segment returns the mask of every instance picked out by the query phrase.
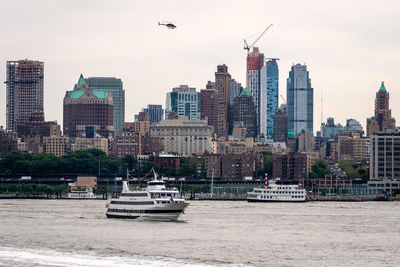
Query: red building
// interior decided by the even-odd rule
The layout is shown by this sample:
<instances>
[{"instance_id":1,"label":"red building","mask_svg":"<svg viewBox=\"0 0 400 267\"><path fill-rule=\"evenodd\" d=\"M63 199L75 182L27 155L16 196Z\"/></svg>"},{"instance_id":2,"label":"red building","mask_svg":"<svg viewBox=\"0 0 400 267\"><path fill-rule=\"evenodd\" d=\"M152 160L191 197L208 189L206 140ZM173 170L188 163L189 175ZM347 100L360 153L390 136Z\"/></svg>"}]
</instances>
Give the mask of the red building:
<instances>
[{"instance_id":1,"label":"red building","mask_svg":"<svg viewBox=\"0 0 400 267\"><path fill-rule=\"evenodd\" d=\"M160 154L162 155L154 156L150 157L150 160L156 163L161 171L162 172L164 168L171 167L173 171L173 172L177 173L180 167L180 157L178 156L166 154Z\"/></svg>"},{"instance_id":2,"label":"red building","mask_svg":"<svg viewBox=\"0 0 400 267\"><path fill-rule=\"evenodd\" d=\"M217 127L217 114L218 94L217 90L214 89L215 86L209 81L207 85L206 84L206 89L202 89L200 93L200 106L201 120L206 120L208 121L208 125L213 126L215 131Z\"/></svg>"}]
</instances>

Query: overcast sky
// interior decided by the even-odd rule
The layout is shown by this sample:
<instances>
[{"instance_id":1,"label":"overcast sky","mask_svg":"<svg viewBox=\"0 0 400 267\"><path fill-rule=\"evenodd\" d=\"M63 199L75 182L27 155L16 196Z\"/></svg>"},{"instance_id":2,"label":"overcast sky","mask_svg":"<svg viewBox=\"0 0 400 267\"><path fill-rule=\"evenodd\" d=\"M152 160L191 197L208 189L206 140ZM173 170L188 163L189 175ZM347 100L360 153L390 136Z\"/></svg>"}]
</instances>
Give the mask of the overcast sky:
<instances>
[{"instance_id":1,"label":"overcast sky","mask_svg":"<svg viewBox=\"0 0 400 267\"><path fill-rule=\"evenodd\" d=\"M5 80L5 68L7 60L31 59L45 62L45 120L56 120L62 124L63 98L67 90L72 90L81 72L85 77L102 76L122 78L126 95L126 121L133 121L133 115L148 104L165 104L165 93L182 83L202 90L208 80L214 81L217 64L226 64L233 78L245 85L246 52L243 48L243 38L248 38L249 43L271 23L275 24L257 44L266 57L278 57L280 73L280 94L286 97L286 80L292 63L307 63L314 92L314 129L319 131L321 118L321 94L323 94L323 121L330 117L343 124L347 118L355 118L365 126L367 117L373 116L375 94L383 80L389 92L392 116L400 120L400 1L293 1L220 1L117 1L82 0L46 1L2 0L0 12L0 76ZM0 124L5 125L5 84L1 83ZM171 21L178 26L174 31L157 25L157 21Z\"/></svg>"}]
</instances>

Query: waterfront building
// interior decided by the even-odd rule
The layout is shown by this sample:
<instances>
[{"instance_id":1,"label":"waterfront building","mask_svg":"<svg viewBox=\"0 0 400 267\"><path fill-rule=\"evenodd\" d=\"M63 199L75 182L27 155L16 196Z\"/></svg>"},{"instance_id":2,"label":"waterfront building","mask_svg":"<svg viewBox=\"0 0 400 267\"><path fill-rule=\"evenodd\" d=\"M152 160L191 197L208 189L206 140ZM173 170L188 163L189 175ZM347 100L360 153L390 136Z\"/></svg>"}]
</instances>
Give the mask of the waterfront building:
<instances>
[{"instance_id":1,"label":"waterfront building","mask_svg":"<svg viewBox=\"0 0 400 267\"><path fill-rule=\"evenodd\" d=\"M0 129L0 159L3 159L7 154L7 153L18 150L18 138L16 132L14 132L10 130L4 130L2 126Z\"/></svg>"},{"instance_id":2,"label":"waterfront building","mask_svg":"<svg viewBox=\"0 0 400 267\"><path fill-rule=\"evenodd\" d=\"M175 174L177 174L180 167L180 157L178 156L169 154L161 153L162 154L150 156L150 161L156 163L160 171L163 172L168 168L171 168L171 172ZM167 175L169 175L167 173L163 173Z\"/></svg>"},{"instance_id":3,"label":"waterfront building","mask_svg":"<svg viewBox=\"0 0 400 267\"><path fill-rule=\"evenodd\" d=\"M112 143L112 155L116 158L120 159L127 155L133 155L135 158L137 155L139 150L138 145L138 141L139 137L138 136L135 132L131 131L125 131L115 136L115 138Z\"/></svg>"},{"instance_id":4,"label":"waterfront building","mask_svg":"<svg viewBox=\"0 0 400 267\"><path fill-rule=\"evenodd\" d=\"M43 137L48 136L46 137L50 136L51 132L51 127L57 125L57 121L45 121L44 112L40 110L39 110L37 111L32 112L27 121L23 124L17 125L17 129L18 137L23 139L24 140L30 137L37 136L41 137L40 138L40 142L44 141L43 140Z\"/></svg>"},{"instance_id":5,"label":"waterfront building","mask_svg":"<svg viewBox=\"0 0 400 267\"><path fill-rule=\"evenodd\" d=\"M315 155L307 153L301 153L291 152L287 154L273 154L272 165L272 171L273 169L272 178L279 178L282 180L295 180L300 181L301 179L308 178L309 173L312 171L312 165L315 163L316 159Z\"/></svg>"},{"instance_id":6,"label":"waterfront building","mask_svg":"<svg viewBox=\"0 0 400 267\"><path fill-rule=\"evenodd\" d=\"M83 138L79 137L72 140L71 147L71 151L81 150L98 149L102 150L103 151L108 155L108 139L106 138L97 137L91 138Z\"/></svg>"},{"instance_id":7,"label":"waterfront building","mask_svg":"<svg viewBox=\"0 0 400 267\"><path fill-rule=\"evenodd\" d=\"M264 152L273 152L275 147L271 144L266 144L262 142L256 141L252 138L245 138L244 141L222 141L214 140L212 143L212 153L225 155L226 154L242 154L251 152L260 154Z\"/></svg>"},{"instance_id":8,"label":"waterfront building","mask_svg":"<svg viewBox=\"0 0 400 267\"><path fill-rule=\"evenodd\" d=\"M70 137L75 137L80 136L80 132L86 129L86 126L91 126L95 128L96 132L104 137L113 136L114 134L113 117L113 103L112 94L106 90L99 90L95 89L91 90L88 86L82 74L81 75L73 91L67 91L64 98L63 109L63 134Z\"/></svg>"},{"instance_id":9,"label":"waterfront building","mask_svg":"<svg viewBox=\"0 0 400 267\"><path fill-rule=\"evenodd\" d=\"M162 105L159 105L149 104L147 107L142 109L142 112L146 112L147 114L148 121L151 123L157 123L161 121L164 117L164 110L162 107Z\"/></svg>"},{"instance_id":10,"label":"waterfront building","mask_svg":"<svg viewBox=\"0 0 400 267\"><path fill-rule=\"evenodd\" d=\"M367 119L367 136L375 134L379 132L383 132L389 129L395 129L395 119L391 117L391 110L389 107L389 94L386 89L383 80L380 88L376 94L375 105L375 113L373 117Z\"/></svg>"},{"instance_id":11,"label":"waterfront building","mask_svg":"<svg viewBox=\"0 0 400 267\"><path fill-rule=\"evenodd\" d=\"M273 122L274 122L273 139L274 142L286 142L288 133L288 117L286 107L286 105L280 105L282 106L275 111Z\"/></svg>"},{"instance_id":12,"label":"waterfront building","mask_svg":"<svg viewBox=\"0 0 400 267\"><path fill-rule=\"evenodd\" d=\"M330 153L332 158L338 161L348 160L349 161L362 161L367 159L367 138L360 137L357 133L354 135L347 136L345 135L338 135L334 142L330 142Z\"/></svg>"},{"instance_id":13,"label":"waterfront building","mask_svg":"<svg viewBox=\"0 0 400 267\"><path fill-rule=\"evenodd\" d=\"M262 154L258 154L249 152L250 153L225 155L205 153L197 155L196 159L196 163L197 173L200 176L204 170L207 177L220 178L226 180L234 180L241 181L248 177L254 178L256 175L256 170L260 169L263 164L263 159Z\"/></svg>"},{"instance_id":14,"label":"waterfront building","mask_svg":"<svg viewBox=\"0 0 400 267\"><path fill-rule=\"evenodd\" d=\"M173 112L177 113L179 118L186 116L190 120L200 120L200 93L196 92L196 88L192 88L187 85L180 85L179 87L173 88L172 92L168 92L166 98L166 117L168 117L169 113Z\"/></svg>"},{"instance_id":15,"label":"waterfront building","mask_svg":"<svg viewBox=\"0 0 400 267\"><path fill-rule=\"evenodd\" d=\"M342 129L344 127L340 124L335 124L334 122L334 118L329 117L328 119L327 117L327 122L325 123L321 123L321 129L322 133L321 137L326 138L329 140L332 140L336 138L338 130Z\"/></svg>"},{"instance_id":16,"label":"waterfront building","mask_svg":"<svg viewBox=\"0 0 400 267\"><path fill-rule=\"evenodd\" d=\"M54 125L52 126L51 127L51 131L50 136L43 137L43 152L47 154L51 154L62 157L67 155L69 151L70 144L69 143L69 137L67 136L62 136L61 133L61 129L60 125Z\"/></svg>"},{"instance_id":17,"label":"waterfront building","mask_svg":"<svg viewBox=\"0 0 400 267\"><path fill-rule=\"evenodd\" d=\"M260 104L261 96L261 69L264 64L264 54L260 53L258 47L253 47L253 52L248 53L247 58L247 76L246 74L247 82L247 87L252 94L253 98L256 108L256 118L258 130L260 125L260 114L261 102Z\"/></svg>"},{"instance_id":18,"label":"waterfront building","mask_svg":"<svg viewBox=\"0 0 400 267\"><path fill-rule=\"evenodd\" d=\"M161 138L162 142L165 151L169 153L174 152L182 156L188 156L207 151L211 151L211 145L213 129L213 126L208 126L207 121L199 120L198 121L190 120L186 117L182 117L174 120L164 120L159 123L150 126L151 136Z\"/></svg>"},{"instance_id":19,"label":"waterfront building","mask_svg":"<svg viewBox=\"0 0 400 267\"><path fill-rule=\"evenodd\" d=\"M272 140L274 137L274 114L278 108L279 98L279 70L277 62L277 59L273 58L268 60L261 70L261 82L260 105L260 133L265 135L267 140Z\"/></svg>"},{"instance_id":20,"label":"waterfront building","mask_svg":"<svg viewBox=\"0 0 400 267\"><path fill-rule=\"evenodd\" d=\"M400 180L400 133L392 130L388 130L385 132L380 132L376 134L370 136L370 180L383 180L385 179Z\"/></svg>"},{"instance_id":21,"label":"waterfront building","mask_svg":"<svg viewBox=\"0 0 400 267\"><path fill-rule=\"evenodd\" d=\"M217 117L218 97L218 93L216 89L215 88L215 83L210 82L209 80L206 86L206 89L202 89L200 93L200 108L201 120L207 120L209 125L214 127L214 132L217 128Z\"/></svg>"},{"instance_id":22,"label":"waterfront building","mask_svg":"<svg viewBox=\"0 0 400 267\"><path fill-rule=\"evenodd\" d=\"M217 109L217 128L215 131L218 137L227 140L229 132L229 123L230 101L230 82L231 76L228 72L228 68L225 64L217 66L217 72L215 72L215 88L217 91L218 98Z\"/></svg>"},{"instance_id":23,"label":"waterfront building","mask_svg":"<svg viewBox=\"0 0 400 267\"><path fill-rule=\"evenodd\" d=\"M110 92L112 96L113 102L113 123L116 134L122 133L125 119L125 91L123 88L123 83L121 79L113 77L90 77L85 79L88 86L91 90L104 90Z\"/></svg>"},{"instance_id":24,"label":"waterfront building","mask_svg":"<svg viewBox=\"0 0 400 267\"><path fill-rule=\"evenodd\" d=\"M295 135L301 132L301 130L308 130L313 132L313 89L311 86L311 80L309 77L309 73L306 65L296 64L291 67L287 81L287 98L288 126L288 130L294 132Z\"/></svg>"},{"instance_id":25,"label":"waterfront building","mask_svg":"<svg viewBox=\"0 0 400 267\"><path fill-rule=\"evenodd\" d=\"M19 125L24 125L32 113L39 110L44 111L44 64L43 62L24 59L26 60L12 61L7 61L6 66L6 126L7 130L16 131Z\"/></svg>"},{"instance_id":26,"label":"waterfront building","mask_svg":"<svg viewBox=\"0 0 400 267\"><path fill-rule=\"evenodd\" d=\"M236 97L232 109L232 119L233 123L238 122L242 122L244 127L246 128L246 137L250 137L254 138L257 137L257 132L256 109L251 92L246 88L244 88L240 95L241 96Z\"/></svg>"}]
</instances>

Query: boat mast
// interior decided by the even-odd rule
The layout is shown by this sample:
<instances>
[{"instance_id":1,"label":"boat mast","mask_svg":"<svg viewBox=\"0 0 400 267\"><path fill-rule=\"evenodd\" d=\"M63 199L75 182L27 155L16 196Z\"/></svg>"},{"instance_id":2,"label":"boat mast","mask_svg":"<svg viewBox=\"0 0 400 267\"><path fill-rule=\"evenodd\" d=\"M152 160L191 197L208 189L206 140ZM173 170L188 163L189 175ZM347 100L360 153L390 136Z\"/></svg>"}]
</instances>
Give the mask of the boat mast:
<instances>
[{"instance_id":1,"label":"boat mast","mask_svg":"<svg viewBox=\"0 0 400 267\"><path fill-rule=\"evenodd\" d=\"M214 174L214 170L212 170L212 174L211 185L210 190L212 192L210 192L212 196L213 192L213 184Z\"/></svg>"}]
</instances>

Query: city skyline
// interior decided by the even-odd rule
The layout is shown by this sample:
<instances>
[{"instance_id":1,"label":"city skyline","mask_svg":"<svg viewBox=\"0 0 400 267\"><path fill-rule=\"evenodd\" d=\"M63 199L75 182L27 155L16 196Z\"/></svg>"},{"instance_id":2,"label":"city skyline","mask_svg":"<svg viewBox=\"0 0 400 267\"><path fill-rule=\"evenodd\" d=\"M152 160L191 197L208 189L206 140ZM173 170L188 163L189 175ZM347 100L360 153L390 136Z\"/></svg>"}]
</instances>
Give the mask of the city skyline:
<instances>
[{"instance_id":1,"label":"city skyline","mask_svg":"<svg viewBox=\"0 0 400 267\"><path fill-rule=\"evenodd\" d=\"M242 3L221 2L217 4L209 2L186 5L176 2L166 4L153 2L139 4L122 1L115 5L97 1L95 6L92 2L67 1L45 2L39 6L29 2L19 2L5 1L3 10L18 10L22 19L16 22L13 11L2 15L0 19L6 27L0 30L1 35L8 36L0 46L4 53L0 56L4 67L0 69L0 74L5 82L5 65L7 60L29 59L44 62L44 111L48 120L56 120L62 125L62 101L64 94L76 80L81 72L86 77L118 77L123 80L126 93L126 121L132 121L134 115L146 104L165 104L165 93L178 84L189 84L198 90L203 89L208 80L213 80L215 67L220 64L227 64L230 74L239 82L245 85L246 52L242 46L244 37L251 42L270 22L275 24L257 44L266 57L280 57L280 94L286 96L286 78L293 63L306 63L311 74L314 91L314 129L319 131L321 120L321 95L323 91L323 123L327 117L335 117L335 122L344 124L346 119L355 118L366 128L366 118L372 116L375 93L383 80L391 95L392 117L399 117L400 96L396 89L400 86L400 79L397 75L400 43L397 33L400 24L396 12L400 6L395 1L383 4L356 1L350 4L343 1L330 6L314 1L291 5L296 12L287 9L288 2L276 3L255 2L253 6ZM172 20L178 27L174 30L161 29L157 24L157 20ZM5 125L5 84L3 84L0 124ZM225 14L218 14L217 9L229 3L229 11ZM98 20L106 15L113 19L103 23ZM159 73L159 78L153 79L154 73Z\"/></svg>"}]
</instances>

